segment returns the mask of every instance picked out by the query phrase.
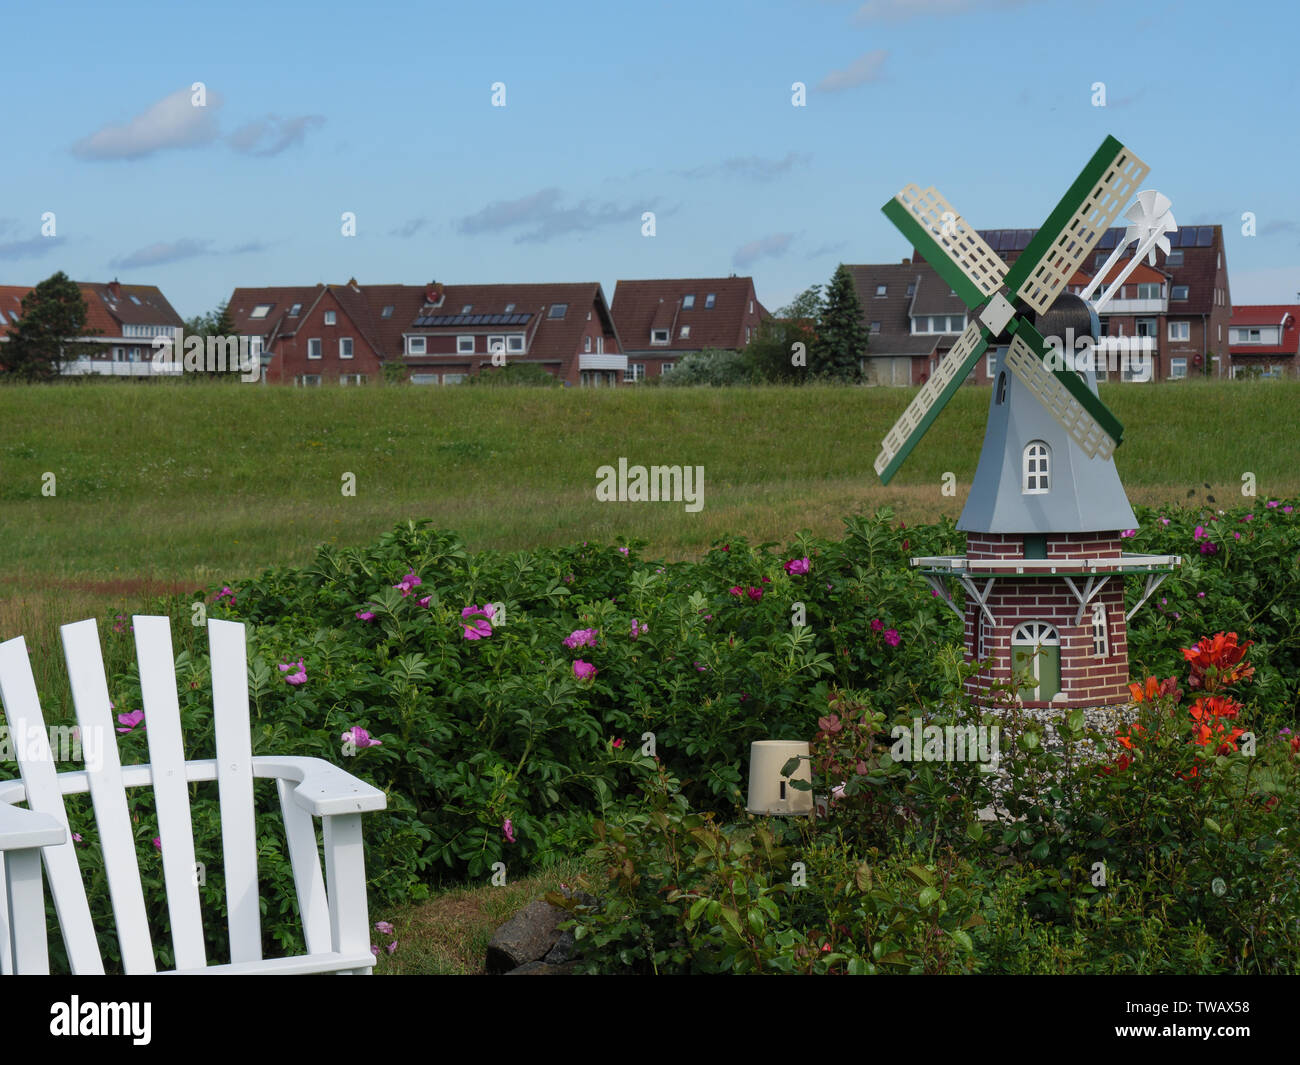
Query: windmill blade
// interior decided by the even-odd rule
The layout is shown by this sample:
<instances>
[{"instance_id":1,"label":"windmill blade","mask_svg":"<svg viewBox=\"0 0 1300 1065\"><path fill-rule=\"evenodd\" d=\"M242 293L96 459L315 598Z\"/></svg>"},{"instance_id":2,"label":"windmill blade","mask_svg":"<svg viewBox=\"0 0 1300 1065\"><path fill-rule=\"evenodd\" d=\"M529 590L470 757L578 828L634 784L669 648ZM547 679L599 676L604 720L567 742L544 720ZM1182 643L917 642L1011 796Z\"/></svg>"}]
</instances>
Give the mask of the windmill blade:
<instances>
[{"instance_id":1,"label":"windmill blade","mask_svg":"<svg viewBox=\"0 0 1300 1065\"><path fill-rule=\"evenodd\" d=\"M970 308L974 309L997 292L1007 271L1006 264L933 186L923 191L914 184L910 184L882 207L884 213Z\"/></svg>"},{"instance_id":2,"label":"windmill blade","mask_svg":"<svg viewBox=\"0 0 1300 1065\"><path fill-rule=\"evenodd\" d=\"M1048 348L1033 326L1021 321L1012 339L1004 362L1035 397L1088 456L1109 459L1122 438L1122 426L1072 369L1064 369L1054 372L1043 363L1042 352Z\"/></svg>"},{"instance_id":3,"label":"windmill blade","mask_svg":"<svg viewBox=\"0 0 1300 1065\"><path fill-rule=\"evenodd\" d=\"M972 320L931 376L883 440L882 449L875 462L875 468L882 481L887 484L951 397L959 388L988 346L988 335L977 320Z\"/></svg>"},{"instance_id":4,"label":"windmill blade","mask_svg":"<svg viewBox=\"0 0 1300 1065\"><path fill-rule=\"evenodd\" d=\"M1045 312L1091 252L1149 171L1149 167L1113 137L1108 136L1024 251L1007 272L1005 283L1010 290L1038 313Z\"/></svg>"}]
</instances>

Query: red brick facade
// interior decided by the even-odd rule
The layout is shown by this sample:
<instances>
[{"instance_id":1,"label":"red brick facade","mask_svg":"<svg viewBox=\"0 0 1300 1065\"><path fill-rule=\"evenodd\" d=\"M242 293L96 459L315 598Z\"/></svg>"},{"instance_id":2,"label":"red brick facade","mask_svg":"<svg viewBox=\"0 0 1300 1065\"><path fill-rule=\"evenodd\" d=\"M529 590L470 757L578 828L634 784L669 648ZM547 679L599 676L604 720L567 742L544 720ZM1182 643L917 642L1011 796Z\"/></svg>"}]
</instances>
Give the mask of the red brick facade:
<instances>
[{"instance_id":1,"label":"red brick facade","mask_svg":"<svg viewBox=\"0 0 1300 1065\"><path fill-rule=\"evenodd\" d=\"M990 625L974 597L968 594L965 615L965 639L967 662L974 662L982 634L986 665L966 681L968 695L986 702L1004 701L1009 693L991 691L992 684L1012 681L1012 633L1024 622L1043 622L1052 626L1059 639L1061 698L1053 701L1024 701L1030 707L1089 707L1127 703L1129 680L1123 574L1113 574L1080 614L1078 600L1061 575L996 574L986 603L997 624ZM1070 571L1069 560L1117 558L1122 550L1118 533L1074 534L1047 534L1047 560L1061 560ZM1025 557L1025 537L1017 535L968 534L967 559L1016 559ZM1105 654L1097 655L1094 639L1094 608L1098 603L1105 609ZM1070 575L1076 587L1083 591L1090 577ZM982 591L990 576L972 575L973 583Z\"/></svg>"}]
</instances>

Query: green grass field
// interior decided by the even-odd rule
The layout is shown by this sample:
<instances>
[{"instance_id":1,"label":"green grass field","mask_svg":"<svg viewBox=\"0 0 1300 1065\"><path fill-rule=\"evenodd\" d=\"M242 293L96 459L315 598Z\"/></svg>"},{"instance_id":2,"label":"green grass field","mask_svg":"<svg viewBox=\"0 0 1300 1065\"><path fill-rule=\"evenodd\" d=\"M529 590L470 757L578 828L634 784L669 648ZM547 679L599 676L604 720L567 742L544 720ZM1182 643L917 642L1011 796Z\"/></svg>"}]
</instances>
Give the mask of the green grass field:
<instances>
[{"instance_id":1,"label":"green grass field","mask_svg":"<svg viewBox=\"0 0 1300 1065\"><path fill-rule=\"evenodd\" d=\"M646 539L652 554L689 558L729 535L785 541L802 528L835 535L843 516L889 504L909 523L958 514L976 464L989 397L987 389L962 389L890 486L881 486L872 469L880 438L913 395L913 390L836 388L543 390L386 388L298 390L244 385L104 382L0 390L0 639L88 616L138 609L155 593L189 589L311 559L317 543L366 543L404 518L429 518L462 534L471 548L520 548L626 536ZM1109 385L1101 393L1127 427L1116 461L1133 502L1181 501L1208 481L1220 500L1238 497L1243 472L1255 473L1261 496L1300 493L1300 450L1294 429L1300 382L1188 383L1161 386ZM631 463L704 466L704 509L694 514L675 503L600 503L595 499L596 468L624 457ZM945 471L956 475L957 495L945 498L940 488ZM348 473L355 475L356 496L341 493Z\"/></svg>"}]
</instances>

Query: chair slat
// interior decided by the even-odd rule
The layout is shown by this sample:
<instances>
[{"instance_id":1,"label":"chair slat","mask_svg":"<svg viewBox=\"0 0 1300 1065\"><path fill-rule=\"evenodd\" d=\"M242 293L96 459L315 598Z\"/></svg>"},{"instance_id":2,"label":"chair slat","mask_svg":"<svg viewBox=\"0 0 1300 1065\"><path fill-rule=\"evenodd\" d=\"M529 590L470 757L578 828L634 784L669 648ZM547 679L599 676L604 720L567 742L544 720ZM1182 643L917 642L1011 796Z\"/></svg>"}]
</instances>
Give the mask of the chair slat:
<instances>
[{"instance_id":1,"label":"chair slat","mask_svg":"<svg viewBox=\"0 0 1300 1065\"><path fill-rule=\"evenodd\" d=\"M245 627L240 623L209 618L208 625L211 664L219 794L223 845L223 872L225 876L232 964L262 959L254 806Z\"/></svg>"},{"instance_id":2,"label":"chair slat","mask_svg":"<svg viewBox=\"0 0 1300 1065\"><path fill-rule=\"evenodd\" d=\"M330 921L314 821L311 815L297 803L293 795L297 785L294 781L282 778L277 781L277 785L284 822L288 851L292 867L307 951L311 954L326 952L331 949Z\"/></svg>"},{"instance_id":3,"label":"chair slat","mask_svg":"<svg viewBox=\"0 0 1300 1065\"><path fill-rule=\"evenodd\" d=\"M0 853L0 975L12 975L14 972L12 956L12 940L11 923L9 917L10 903L5 870L7 859L5 854Z\"/></svg>"},{"instance_id":4,"label":"chair slat","mask_svg":"<svg viewBox=\"0 0 1300 1065\"><path fill-rule=\"evenodd\" d=\"M41 874L41 858L39 853L30 850L19 852L6 852L0 865L9 867L3 879L4 896L0 901L0 909L7 909L19 918L11 922L5 953L7 960L0 964L0 973L22 975L44 975L49 973L48 936L45 920L45 903Z\"/></svg>"},{"instance_id":5,"label":"chair slat","mask_svg":"<svg viewBox=\"0 0 1300 1065\"><path fill-rule=\"evenodd\" d=\"M156 969L130 817L96 620L90 619L61 627L61 635L73 697L87 761L87 772L125 973L129 975L155 973ZM91 743L99 765L90 764Z\"/></svg>"},{"instance_id":6,"label":"chair slat","mask_svg":"<svg viewBox=\"0 0 1300 1065\"><path fill-rule=\"evenodd\" d=\"M104 971L70 829L24 638L20 637L0 644L0 694L28 799L28 808L55 817L68 833L64 843L43 848L45 867L73 975L97 975ZM9 864L9 892L14 892L15 864ZM30 877L17 887L27 892L31 891ZM18 929L25 937L33 934L32 930Z\"/></svg>"},{"instance_id":7,"label":"chair slat","mask_svg":"<svg viewBox=\"0 0 1300 1065\"><path fill-rule=\"evenodd\" d=\"M184 761L170 624L166 616L132 616L134 628L157 815L176 967L184 970L206 966L206 953L202 930L189 799Z\"/></svg>"}]
</instances>

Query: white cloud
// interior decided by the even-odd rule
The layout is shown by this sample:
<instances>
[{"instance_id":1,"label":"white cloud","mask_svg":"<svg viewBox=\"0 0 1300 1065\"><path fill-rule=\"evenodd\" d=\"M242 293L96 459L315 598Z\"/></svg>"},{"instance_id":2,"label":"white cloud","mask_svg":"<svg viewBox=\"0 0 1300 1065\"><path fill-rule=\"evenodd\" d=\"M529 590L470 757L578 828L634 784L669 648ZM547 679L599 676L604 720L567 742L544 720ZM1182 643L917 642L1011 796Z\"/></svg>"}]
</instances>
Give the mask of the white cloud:
<instances>
[{"instance_id":1,"label":"white cloud","mask_svg":"<svg viewBox=\"0 0 1300 1065\"><path fill-rule=\"evenodd\" d=\"M191 89L182 88L166 96L124 124L110 124L76 142L70 149L75 156L91 160L139 159L163 150L193 147L213 142L218 135L215 113L222 103L221 97L215 91L208 90L206 106L193 106Z\"/></svg>"},{"instance_id":2,"label":"white cloud","mask_svg":"<svg viewBox=\"0 0 1300 1065\"><path fill-rule=\"evenodd\" d=\"M880 80L882 67L888 54L887 50L877 49L860 56L844 69L834 70L820 81L816 87L819 91L830 92L841 91Z\"/></svg>"},{"instance_id":3,"label":"white cloud","mask_svg":"<svg viewBox=\"0 0 1300 1065\"><path fill-rule=\"evenodd\" d=\"M278 115L270 114L261 119L246 124L230 134L227 140L231 147L242 153L262 157L276 156L289 147L303 142L309 129L324 123L324 117L319 115L305 115L282 119Z\"/></svg>"},{"instance_id":4,"label":"white cloud","mask_svg":"<svg viewBox=\"0 0 1300 1065\"><path fill-rule=\"evenodd\" d=\"M111 261L109 265L115 268L125 269L156 266L199 256L207 251L210 241L190 238L182 238L175 241L154 243Z\"/></svg>"},{"instance_id":5,"label":"white cloud","mask_svg":"<svg viewBox=\"0 0 1300 1065\"><path fill-rule=\"evenodd\" d=\"M733 264L739 267L747 267L759 259L766 257L779 257L784 255L794 237L793 233L777 233L751 241L741 246L733 255Z\"/></svg>"},{"instance_id":6,"label":"white cloud","mask_svg":"<svg viewBox=\"0 0 1300 1065\"><path fill-rule=\"evenodd\" d=\"M883 21L895 22L904 21L915 17L955 15L988 10L1003 10L1022 6L1034 0L866 0L855 14L854 21L860 23Z\"/></svg>"}]
</instances>

